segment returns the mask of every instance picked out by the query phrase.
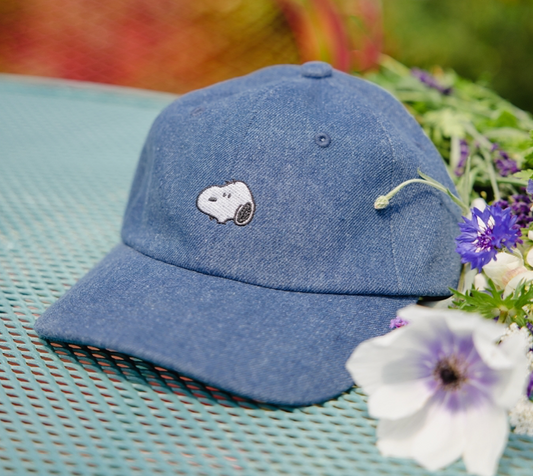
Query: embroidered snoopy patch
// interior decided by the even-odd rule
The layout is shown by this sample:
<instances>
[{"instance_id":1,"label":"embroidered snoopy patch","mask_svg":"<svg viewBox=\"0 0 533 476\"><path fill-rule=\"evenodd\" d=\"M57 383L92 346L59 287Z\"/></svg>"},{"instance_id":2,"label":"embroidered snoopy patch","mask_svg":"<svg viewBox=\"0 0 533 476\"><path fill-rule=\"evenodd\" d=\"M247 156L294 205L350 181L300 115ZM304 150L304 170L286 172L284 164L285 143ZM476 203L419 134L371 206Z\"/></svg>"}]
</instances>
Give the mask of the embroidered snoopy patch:
<instances>
[{"instance_id":1,"label":"embroidered snoopy patch","mask_svg":"<svg viewBox=\"0 0 533 476\"><path fill-rule=\"evenodd\" d=\"M232 219L237 226L244 226L251 222L255 211L255 203L249 188L243 181L230 181L221 186L212 186L205 189L199 194L196 203L197 208L212 219L216 219L218 224L224 224Z\"/></svg>"}]
</instances>

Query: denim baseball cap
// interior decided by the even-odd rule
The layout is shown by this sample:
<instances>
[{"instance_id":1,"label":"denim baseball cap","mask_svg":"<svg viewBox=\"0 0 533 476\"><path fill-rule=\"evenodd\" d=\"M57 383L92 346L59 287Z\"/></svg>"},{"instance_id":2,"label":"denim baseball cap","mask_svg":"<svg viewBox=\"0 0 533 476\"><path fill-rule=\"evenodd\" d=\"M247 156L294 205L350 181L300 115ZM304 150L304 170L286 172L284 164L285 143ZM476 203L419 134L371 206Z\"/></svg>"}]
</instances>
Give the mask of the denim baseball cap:
<instances>
[{"instance_id":1,"label":"denim baseball cap","mask_svg":"<svg viewBox=\"0 0 533 476\"><path fill-rule=\"evenodd\" d=\"M153 124L142 151L123 222L122 243L39 318L34 328L42 338L114 349L142 358L235 394L274 404L303 405L326 401L354 385L344 365L354 348L362 341L386 333L398 309L415 302L421 296L448 296L450 287L456 286L461 266L453 238L458 234L459 208L443 193L417 183L402 190L385 210L374 209L374 201L405 180L417 177L417 169L455 190L439 154L414 119L396 99L375 84L335 70L325 63L312 61L301 66L287 65L270 67L184 95L164 110Z\"/></svg>"}]
</instances>

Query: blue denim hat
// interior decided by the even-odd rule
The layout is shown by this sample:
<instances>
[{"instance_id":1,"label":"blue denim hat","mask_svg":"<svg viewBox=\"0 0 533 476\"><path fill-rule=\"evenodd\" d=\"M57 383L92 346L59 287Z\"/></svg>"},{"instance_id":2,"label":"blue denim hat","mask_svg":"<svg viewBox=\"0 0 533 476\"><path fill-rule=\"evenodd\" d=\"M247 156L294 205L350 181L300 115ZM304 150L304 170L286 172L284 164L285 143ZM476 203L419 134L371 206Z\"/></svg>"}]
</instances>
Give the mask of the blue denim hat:
<instances>
[{"instance_id":1,"label":"blue denim hat","mask_svg":"<svg viewBox=\"0 0 533 476\"><path fill-rule=\"evenodd\" d=\"M359 342L386 333L398 309L416 301L419 296L446 296L459 279L460 261L454 250L460 211L445 194L420 184L405 187L384 210L375 210L374 201L405 180L417 177L417 168L454 190L441 157L410 114L386 91L368 82L332 69L327 63L313 62L298 66L274 66L182 96L161 113L153 125L144 146L127 205L120 244L37 321L35 329L43 338L106 348L128 353L239 395L275 404L302 405L326 401L354 385L343 365Z\"/></svg>"}]
</instances>

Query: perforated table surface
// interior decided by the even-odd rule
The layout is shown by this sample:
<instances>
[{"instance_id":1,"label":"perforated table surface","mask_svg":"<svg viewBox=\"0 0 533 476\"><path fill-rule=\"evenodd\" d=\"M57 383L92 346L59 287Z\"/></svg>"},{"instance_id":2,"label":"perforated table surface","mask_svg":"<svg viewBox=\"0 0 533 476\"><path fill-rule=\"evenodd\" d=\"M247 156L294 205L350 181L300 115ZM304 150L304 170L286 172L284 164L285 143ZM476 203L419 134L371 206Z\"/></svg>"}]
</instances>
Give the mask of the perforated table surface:
<instances>
[{"instance_id":1,"label":"perforated table surface","mask_svg":"<svg viewBox=\"0 0 533 476\"><path fill-rule=\"evenodd\" d=\"M32 329L35 319L118 242L121 218L137 159L150 124L162 108L175 98L169 95L62 81L49 81L0 74L0 426L0 474L123 476L133 474L249 475L262 474L317 475L423 475L429 473L408 460L382 458L375 446L375 422L367 416L365 396L356 388L325 404L299 408L277 407L239 398L141 360L111 350L41 341ZM498 471L502 475L533 475L533 439L512 434ZM466 474L460 461L438 474L447 475Z\"/></svg>"}]
</instances>

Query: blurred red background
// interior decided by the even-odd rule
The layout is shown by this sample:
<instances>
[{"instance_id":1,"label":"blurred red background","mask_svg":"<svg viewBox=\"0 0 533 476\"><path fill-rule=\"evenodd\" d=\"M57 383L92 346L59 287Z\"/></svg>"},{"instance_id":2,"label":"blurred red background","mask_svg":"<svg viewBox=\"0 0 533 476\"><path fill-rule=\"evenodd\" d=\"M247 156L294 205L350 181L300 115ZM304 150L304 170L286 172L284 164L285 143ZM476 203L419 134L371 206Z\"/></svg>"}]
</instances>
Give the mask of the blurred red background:
<instances>
[{"instance_id":1,"label":"blurred red background","mask_svg":"<svg viewBox=\"0 0 533 476\"><path fill-rule=\"evenodd\" d=\"M364 70L376 65L382 44L380 0L105 0L0 0L0 72L82 80L182 93L255 70L271 64L298 63L314 59L326 60L343 71Z\"/></svg>"}]
</instances>

